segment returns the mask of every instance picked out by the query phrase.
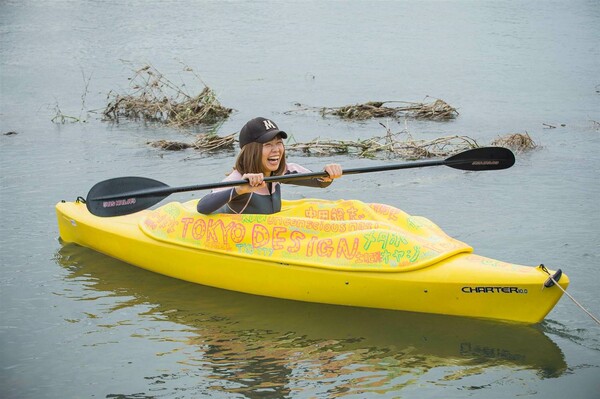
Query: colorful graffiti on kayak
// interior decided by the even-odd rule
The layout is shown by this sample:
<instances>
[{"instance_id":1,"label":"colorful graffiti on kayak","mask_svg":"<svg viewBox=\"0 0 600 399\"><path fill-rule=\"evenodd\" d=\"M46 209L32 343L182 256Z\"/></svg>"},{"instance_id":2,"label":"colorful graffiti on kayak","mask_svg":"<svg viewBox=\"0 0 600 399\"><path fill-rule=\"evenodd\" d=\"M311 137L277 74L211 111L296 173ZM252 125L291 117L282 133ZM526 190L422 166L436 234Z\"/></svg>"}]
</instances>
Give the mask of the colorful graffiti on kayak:
<instances>
[{"instance_id":1,"label":"colorful graffiti on kayak","mask_svg":"<svg viewBox=\"0 0 600 399\"><path fill-rule=\"evenodd\" d=\"M285 201L281 212L273 215L239 215L235 214L201 215L195 211L195 201L182 204L173 202L149 213L140 221L140 228L152 238L178 245L261 258L277 262L298 264L315 267L352 270L403 271L419 269L459 253L472 251L471 247L446 235L440 228L426 218L409 215L398 209L384 204L369 204L358 201L327 201L311 199L295 201Z\"/></svg>"}]
</instances>

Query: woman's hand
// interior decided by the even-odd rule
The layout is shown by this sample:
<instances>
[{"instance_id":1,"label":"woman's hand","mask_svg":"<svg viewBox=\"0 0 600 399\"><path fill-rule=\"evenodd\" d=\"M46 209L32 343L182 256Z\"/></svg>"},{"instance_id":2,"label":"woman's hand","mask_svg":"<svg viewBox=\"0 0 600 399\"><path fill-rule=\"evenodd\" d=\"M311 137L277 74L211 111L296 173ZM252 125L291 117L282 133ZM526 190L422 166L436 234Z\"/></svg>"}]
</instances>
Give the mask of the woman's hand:
<instances>
[{"instance_id":1,"label":"woman's hand","mask_svg":"<svg viewBox=\"0 0 600 399\"><path fill-rule=\"evenodd\" d=\"M255 174L251 173L247 173L242 176L242 179L248 180L248 184L236 186L235 190L239 195L248 193L253 192L261 188L267 187L264 181L264 177L263 173L259 173Z\"/></svg>"},{"instance_id":2,"label":"woman's hand","mask_svg":"<svg viewBox=\"0 0 600 399\"><path fill-rule=\"evenodd\" d=\"M330 182L334 179L341 177L343 172L341 165L337 164L329 164L325 166L324 170L329 176L330 177L321 178L322 181L326 182Z\"/></svg>"}]
</instances>

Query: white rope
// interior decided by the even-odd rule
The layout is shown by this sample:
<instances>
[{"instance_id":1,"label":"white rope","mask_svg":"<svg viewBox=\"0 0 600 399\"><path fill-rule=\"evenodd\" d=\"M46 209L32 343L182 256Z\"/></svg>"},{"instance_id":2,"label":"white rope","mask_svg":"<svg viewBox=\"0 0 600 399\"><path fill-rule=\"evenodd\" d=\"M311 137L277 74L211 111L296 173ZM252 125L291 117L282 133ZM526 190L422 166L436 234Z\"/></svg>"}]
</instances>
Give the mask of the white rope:
<instances>
[{"instance_id":1,"label":"white rope","mask_svg":"<svg viewBox=\"0 0 600 399\"><path fill-rule=\"evenodd\" d=\"M574 303L599 325L600 325L600 320L590 312L586 309L571 295L561 286L559 284L553 277L546 268L542 265L542 270L543 270L547 273L548 273L550 279L556 286L562 290L564 294L568 296Z\"/></svg>"}]
</instances>

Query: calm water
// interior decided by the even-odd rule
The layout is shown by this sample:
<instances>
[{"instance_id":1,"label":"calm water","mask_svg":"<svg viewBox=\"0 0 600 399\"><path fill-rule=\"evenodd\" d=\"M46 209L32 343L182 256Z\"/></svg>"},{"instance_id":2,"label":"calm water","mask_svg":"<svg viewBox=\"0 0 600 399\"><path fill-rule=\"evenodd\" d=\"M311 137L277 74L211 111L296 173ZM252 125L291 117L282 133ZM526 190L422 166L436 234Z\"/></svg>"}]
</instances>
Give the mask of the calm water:
<instances>
[{"instance_id":1,"label":"calm water","mask_svg":"<svg viewBox=\"0 0 600 399\"><path fill-rule=\"evenodd\" d=\"M459 109L460 116L452 122L406 121L412 136L425 139L454 134L466 135L485 145L503 134L528 132L541 148L518 156L515 167L501 172L465 173L444 167L345 177L326 190L286 187L286 198L315 197L383 202L432 219L449 234L472 245L478 254L516 263L561 268L571 277L570 293L596 315L600 314L600 168L597 157L600 150L600 4L596 1L549 2L399 2L15 1L0 1L0 221L2 228L0 255L0 395L5 398L336 398L397 398L480 397L595 398L600 391L600 328L565 296L542 324L534 326L299 303L251 296L194 285L146 272L80 247L59 243L54 211L54 203L84 195L97 181L124 175L149 176L174 186L219 181L232 162L233 152L205 157L190 151L167 153L148 146L147 141L162 139L191 141L200 128L185 132L132 122L116 125L103 122L96 110L104 108L109 91L124 91L132 69L149 62L175 82L185 82L190 91L201 90L183 71L182 63L191 66L235 113L220 127L219 134L235 133L246 120L259 115L270 117L299 141L316 138L363 138L385 134L378 121L344 122L309 112L286 114L297 103L313 106L337 106L375 100L422 101L427 95L443 99ZM341 157L293 159L315 169L332 160L352 167L384 162ZM83 117L85 123L52 124L57 106L64 114ZM386 121L392 131L401 131L405 122ZM169 198L185 201L201 193L186 193Z\"/></svg>"}]
</instances>

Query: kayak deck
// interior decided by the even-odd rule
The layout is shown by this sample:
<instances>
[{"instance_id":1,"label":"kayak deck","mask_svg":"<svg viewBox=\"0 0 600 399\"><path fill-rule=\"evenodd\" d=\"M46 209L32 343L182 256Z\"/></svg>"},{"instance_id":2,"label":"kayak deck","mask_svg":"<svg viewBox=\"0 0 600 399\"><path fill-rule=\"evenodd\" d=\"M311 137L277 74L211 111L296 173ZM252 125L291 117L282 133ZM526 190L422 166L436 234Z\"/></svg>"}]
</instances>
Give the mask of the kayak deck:
<instances>
[{"instance_id":1,"label":"kayak deck","mask_svg":"<svg viewBox=\"0 0 600 399\"><path fill-rule=\"evenodd\" d=\"M61 202L56 207L60 235L63 241L81 245L145 269L172 277L200 284L252 294L310 302L495 319L528 323L540 322L560 299L562 292L558 287L543 288L548 275L539 268L505 263L473 254L467 245L448 237L436 226L424 218L408 216L404 219L428 231L419 243L420 247L428 246L419 262L364 262L364 257L355 257L360 261L352 263L345 254L352 253L350 245L341 252L340 262L326 263L330 257L318 255L316 240L313 249L317 257L284 256L289 247L296 248L291 231L273 236L273 228L291 226L294 216L286 216L286 210L299 206L311 207L318 214L319 208L333 209L335 202L316 200L284 201L283 214L269 215L276 218L269 225L265 215L246 215L266 218L260 222L248 217L239 221L247 224L249 243L242 243L240 228L236 235L227 238L236 248L201 247L197 239L178 241L172 237L181 237L185 223L190 230L198 219L205 222L204 238L210 220L222 220L221 216L206 216L191 212L192 204L168 204L155 211L144 211L129 215L109 218L101 218L90 214L83 203ZM324 254L332 253L335 237L323 236L321 247ZM271 227L268 240L252 232L258 224ZM376 250L375 241L366 238L357 245L356 253L369 241ZM279 256L274 256L273 244L284 247ZM565 289L569 281L564 273L559 283ZM374 230L370 226L359 234L367 235ZM309 249L310 238L305 241L304 252ZM192 216L194 220L181 222L181 218ZM197 226L197 237L204 230ZM390 209L380 208L385 212L390 216ZM383 240L377 243L380 253ZM408 245L413 245L414 233Z\"/></svg>"},{"instance_id":2,"label":"kayak deck","mask_svg":"<svg viewBox=\"0 0 600 399\"><path fill-rule=\"evenodd\" d=\"M172 202L145 214L140 220L139 226L144 233L156 240L192 248L268 261L335 270L390 272L403 272L425 268L459 253L473 252L471 247L446 235L440 228L426 218L409 215L399 209L383 204L368 204L352 200L329 201L312 199L311 200L283 201L282 211L273 215L235 214L200 215L196 210L196 201L185 203Z\"/></svg>"}]
</instances>

